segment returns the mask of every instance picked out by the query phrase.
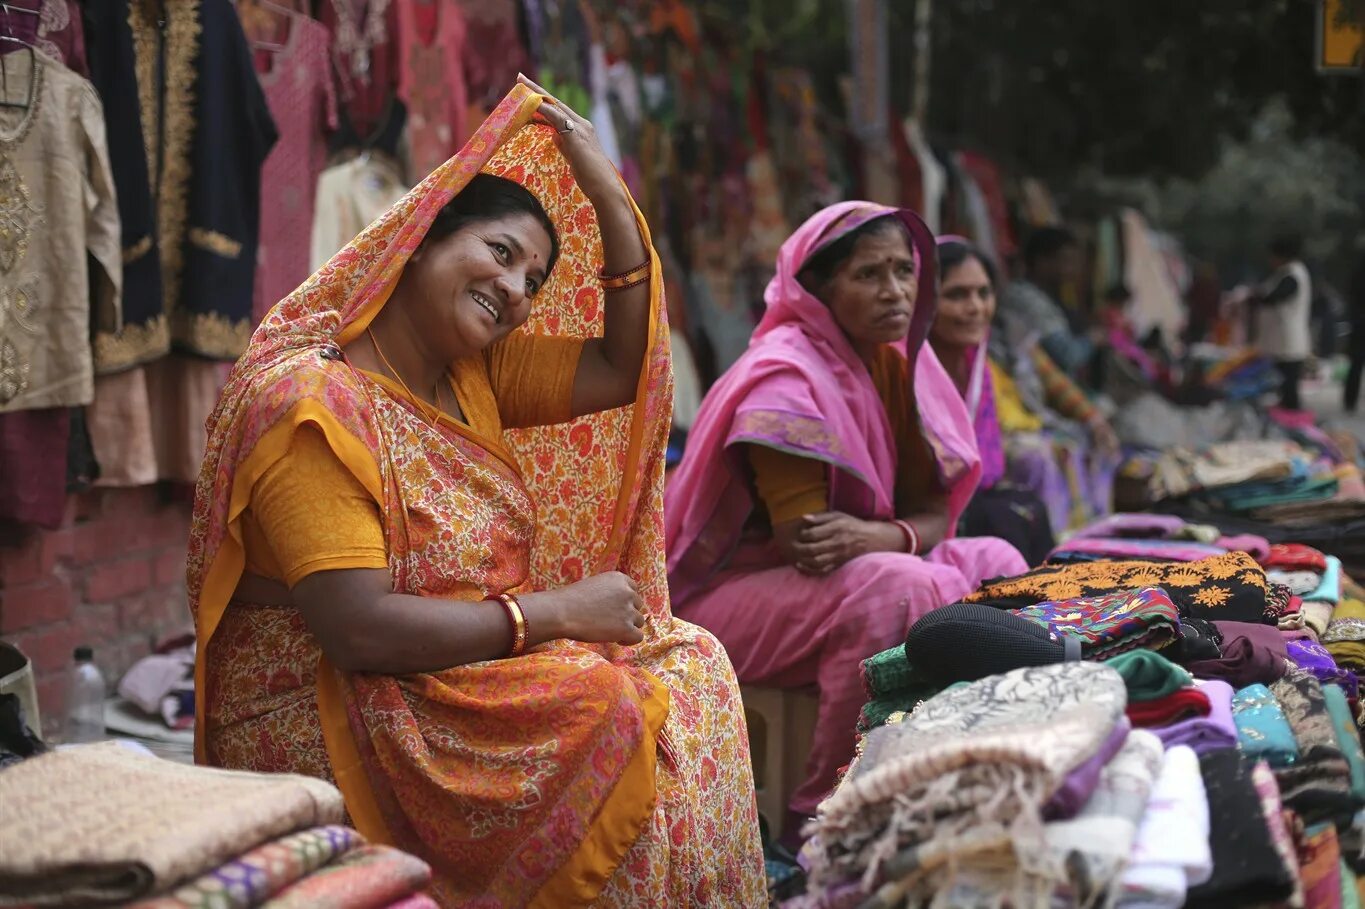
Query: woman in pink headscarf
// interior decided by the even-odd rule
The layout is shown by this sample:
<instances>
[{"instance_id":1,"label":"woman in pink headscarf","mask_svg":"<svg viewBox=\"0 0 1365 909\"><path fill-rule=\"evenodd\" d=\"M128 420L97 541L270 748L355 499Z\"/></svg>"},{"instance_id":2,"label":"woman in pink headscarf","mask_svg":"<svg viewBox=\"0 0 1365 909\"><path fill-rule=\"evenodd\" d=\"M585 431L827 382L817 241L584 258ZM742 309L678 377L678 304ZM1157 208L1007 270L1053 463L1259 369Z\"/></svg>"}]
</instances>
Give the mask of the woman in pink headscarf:
<instances>
[{"instance_id":1,"label":"woman in pink headscarf","mask_svg":"<svg viewBox=\"0 0 1365 909\"><path fill-rule=\"evenodd\" d=\"M972 592L984 578L1021 572L1028 566L1014 547L994 538L953 539L954 526L981 478L981 462L963 398L924 341L934 320L936 271L934 238L914 213L864 202L846 202L826 208L808 220L783 245L765 297L767 309L744 355L717 383L704 402L665 500L669 579L676 613L711 630L725 644L742 683L790 687L818 684L821 704L806 778L791 799L791 811L808 816L834 784L837 770L852 757L858 712L863 702L859 661L901 642L917 617Z\"/></svg>"}]
</instances>

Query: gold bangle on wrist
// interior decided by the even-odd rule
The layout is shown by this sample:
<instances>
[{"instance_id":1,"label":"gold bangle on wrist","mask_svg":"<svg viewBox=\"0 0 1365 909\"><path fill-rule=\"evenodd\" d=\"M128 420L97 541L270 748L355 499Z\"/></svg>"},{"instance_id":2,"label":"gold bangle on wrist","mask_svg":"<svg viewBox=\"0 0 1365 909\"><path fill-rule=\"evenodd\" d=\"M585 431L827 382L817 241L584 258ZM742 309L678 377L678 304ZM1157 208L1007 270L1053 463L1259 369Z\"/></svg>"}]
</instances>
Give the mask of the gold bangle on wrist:
<instances>
[{"instance_id":1,"label":"gold bangle on wrist","mask_svg":"<svg viewBox=\"0 0 1365 909\"><path fill-rule=\"evenodd\" d=\"M648 280L650 276L652 263L649 258L641 264L623 273L615 275L608 275L599 273L599 279L604 290L618 290L636 286Z\"/></svg>"},{"instance_id":2,"label":"gold bangle on wrist","mask_svg":"<svg viewBox=\"0 0 1365 909\"><path fill-rule=\"evenodd\" d=\"M515 657L521 655L525 650L529 635L529 626L524 613L518 600L513 594L505 593L489 597L488 600L500 603L506 612L513 629L513 642L507 657Z\"/></svg>"}]
</instances>

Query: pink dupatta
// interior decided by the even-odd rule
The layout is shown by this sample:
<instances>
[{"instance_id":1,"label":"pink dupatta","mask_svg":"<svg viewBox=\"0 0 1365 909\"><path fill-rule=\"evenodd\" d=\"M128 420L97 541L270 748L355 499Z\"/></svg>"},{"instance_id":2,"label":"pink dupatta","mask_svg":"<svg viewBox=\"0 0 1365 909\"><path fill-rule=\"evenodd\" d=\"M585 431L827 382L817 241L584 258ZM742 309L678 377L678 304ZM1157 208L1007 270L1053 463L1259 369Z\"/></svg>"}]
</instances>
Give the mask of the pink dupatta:
<instances>
[{"instance_id":1,"label":"pink dupatta","mask_svg":"<svg viewBox=\"0 0 1365 909\"><path fill-rule=\"evenodd\" d=\"M936 459L941 483L947 493L950 527L954 526L979 482L981 467L973 426L963 398L925 341L936 311L935 239L920 219L909 211L854 200L830 206L808 219L780 248L776 273L765 293L766 310L745 353L708 393L688 439L687 451L666 492L665 513L670 589L680 602L697 589L733 552L756 503L737 445L757 443L829 464L831 508L871 519L892 519L898 459L889 418L867 370L826 305L800 285L796 276L813 253L875 217L896 216L909 232L918 264L918 297L904 349L910 362L911 391L918 405L922 431Z\"/></svg>"}]
</instances>

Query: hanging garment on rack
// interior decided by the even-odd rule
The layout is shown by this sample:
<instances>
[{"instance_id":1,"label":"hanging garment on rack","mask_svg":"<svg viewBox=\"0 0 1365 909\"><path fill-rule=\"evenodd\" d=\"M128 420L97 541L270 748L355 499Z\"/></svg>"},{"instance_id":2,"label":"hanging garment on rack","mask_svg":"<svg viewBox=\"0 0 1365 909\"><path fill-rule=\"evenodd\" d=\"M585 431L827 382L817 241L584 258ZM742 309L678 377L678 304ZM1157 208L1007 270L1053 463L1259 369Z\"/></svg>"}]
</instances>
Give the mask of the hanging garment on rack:
<instances>
[{"instance_id":1,"label":"hanging garment on rack","mask_svg":"<svg viewBox=\"0 0 1365 909\"><path fill-rule=\"evenodd\" d=\"M40 0L40 16L37 45L39 49L59 60L76 73L88 79L90 75L86 54L81 8L75 0Z\"/></svg>"},{"instance_id":2,"label":"hanging garment on rack","mask_svg":"<svg viewBox=\"0 0 1365 909\"><path fill-rule=\"evenodd\" d=\"M529 71L532 63L522 36L520 4L515 0L457 0L465 16L467 45L479 52L466 55L463 62L470 107L469 122L480 122L515 82L518 72Z\"/></svg>"},{"instance_id":3,"label":"hanging garment on rack","mask_svg":"<svg viewBox=\"0 0 1365 909\"><path fill-rule=\"evenodd\" d=\"M396 154L399 134L390 128L395 117L402 117L397 99L399 71L397 10L390 0L321 0L317 5L319 20L332 35L332 56L343 120L353 130L349 135L345 129L333 137L332 149L336 151L359 147L379 149L390 155ZM362 140L383 140L382 145Z\"/></svg>"},{"instance_id":4,"label":"hanging garment on rack","mask_svg":"<svg viewBox=\"0 0 1365 909\"><path fill-rule=\"evenodd\" d=\"M260 238L253 307L253 321L259 321L270 308L300 285L311 273L309 240L314 218L317 181L327 161L326 134L338 127L335 87L328 68L330 38L325 28L312 19L294 16L281 50L268 58L269 67L258 76L281 137L264 162L261 179L261 198L270 201L261 208Z\"/></svg>"},{"instance_id":5,"label":"hanging garment on rack","mask_svg":"<svg viewBox=\"0 0 1365 909\"><path fill-rule=\"evenodd\" d=\"M108 110L112 164L124 226L125 319L122 331L101 333L96 340L97 355L108 370L127 368L163 356L172 346L209 359L233 360L244 348L252 329L251 313L259 220L261 166L276 139L276 130L253 67L245 35L230 0L164 0L160 20L141 2L106 0L89 6L89 48L93 81Z\"/></svg>"},{"instance_id":6,"label":"hanging garment on rack","mask_svg":"<svg viewBox=\"0 0 1365 909\"><path fill-rule=\"evenodd\" d=\"M66 503L67 453L71 425L70 408L46 408L37 410L19 411L0 415L0 524L10 523L55 529L61 525Z\"/></svg>"},{"instance_id":7,"label":"hanging garment on rack","mask_svg":"<svg viewBox=\"0 0 1365 909\"><path fill-rule=\"evenodd\" d=\"M398 92L408 111L408 129L409 173L414 180L421 180L455 154L468 138L468 96L462 63L467 55L465 18L456 0L398 0L397 7L400 66Z\"/></svg>"},{"instance_id":8,"label":"hanging garment on rack","mask_svg":"<svg viewBox=\"0 0 1365 909\"><path fill-rule=\"evenodd\" d=\"M57 61L38 51L21 51L0 57L0 73L10 106L0 108L0 262L0 412L84 405L92 400L94 372L90 336L92 322L107 330L117 326L120 315L119 225L100 102L89 84ZM88 258L94 261L93 269L84 267Z\"/></svg>"},{"instance_id":9,"label":"hanging garment on rack","mask_svg":"<svg viewBox=\"0 0 1365 909\"><path fill-rule=\"evenodd\" d=\"M341 249L350 243L362 230L399 200L408 191L396 161L376 153L363 155L324 170L318 179L316 209L311 238L313 269L319 268Z\"/></svg>"}]
</instances>

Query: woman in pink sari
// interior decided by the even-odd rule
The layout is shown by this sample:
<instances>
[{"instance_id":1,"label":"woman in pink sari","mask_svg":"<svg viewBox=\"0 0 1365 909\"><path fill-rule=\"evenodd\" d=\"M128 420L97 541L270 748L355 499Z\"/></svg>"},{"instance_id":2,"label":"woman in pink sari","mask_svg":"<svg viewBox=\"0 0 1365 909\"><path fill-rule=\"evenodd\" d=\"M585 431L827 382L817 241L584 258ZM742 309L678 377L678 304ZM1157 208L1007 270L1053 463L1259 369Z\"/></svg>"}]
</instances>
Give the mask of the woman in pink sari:
<instances>
[{"instance_id":1,"label":"woman in pink sari","mask_svg":"<svg viewBox=\"0 0 1365 909\"><path fill-rule=\"evenodd\" d=\"M1025 571L1025 560L1008 544L992 538L952 539L956 523L979 481L981 469L973 428L961 396L925 341L935 316L935 242L924 224L910 212L860 201L829 206L808 220L783 245L765 297L767 308L745 354L708 393L666 497L669 581L676 613L711 630L725 645L742 683L787 687L817 685L821 696L813 751L789 809L810 816L853 754L856 719L863 699L859 661L899 643L917 617L972 592L984 578Z\"/></svg>"}]
</instances>

